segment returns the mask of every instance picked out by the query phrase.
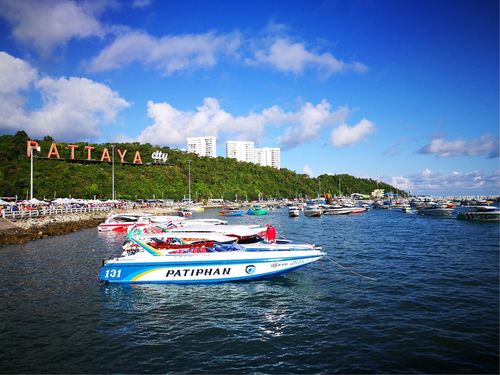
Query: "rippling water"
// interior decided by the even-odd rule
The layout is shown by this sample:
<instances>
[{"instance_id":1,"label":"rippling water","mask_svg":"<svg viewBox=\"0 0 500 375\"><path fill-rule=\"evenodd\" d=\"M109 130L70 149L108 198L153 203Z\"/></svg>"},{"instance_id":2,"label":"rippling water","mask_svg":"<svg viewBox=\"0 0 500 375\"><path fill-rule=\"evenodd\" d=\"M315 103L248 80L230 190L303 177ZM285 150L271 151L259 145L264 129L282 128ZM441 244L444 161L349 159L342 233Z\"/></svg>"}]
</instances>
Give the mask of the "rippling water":
<instances>
[{"instance_id":1,"label":"rippling water","mask_svg":"<svg viewBox=\"0 0 500 375\"><path fill-rule=\"evenodd\" d=\"M289 218L285 209L260 217L227 218L232 222L274 223L282 237L321 244L329 257L285 275L265 280L207 285L100 285L98 275L101 259L119 252L123 238L97 233L96 228L0 249L0 373L152 373L164 372L215 373L417 373L499 373L499 223L475 223L376 210L359 215ZM215 216L215 210L197 216Z\"/></svg>"}]
</instances>

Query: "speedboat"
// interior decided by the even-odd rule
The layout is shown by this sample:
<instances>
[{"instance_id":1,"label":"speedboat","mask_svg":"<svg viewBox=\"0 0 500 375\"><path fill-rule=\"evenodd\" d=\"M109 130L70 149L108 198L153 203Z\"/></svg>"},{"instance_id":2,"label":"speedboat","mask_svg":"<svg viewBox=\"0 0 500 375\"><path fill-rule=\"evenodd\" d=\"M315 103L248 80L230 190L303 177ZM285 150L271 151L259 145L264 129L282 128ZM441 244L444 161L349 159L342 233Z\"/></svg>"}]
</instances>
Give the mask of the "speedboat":
<instances>
[{"instance_id":1,"label":"speedboat","mask_svg":"<svg viewBox=\"0 0 500 375\"><path fill-rule=\"evenodd\" d=\"M181 208L178 212L178 215L182 217L188 217L192 216L192 211L188 210L190 209L185 208Z\"/></svg>"},{"instance_id":2,"label":"speedboat","mask_svg":"<svg viewBox=\"0 0 500 375\"><path fill-rule=\"evenodd\" d=\"M103 232L108 232L112 231L119 232L127 231L131 227L135 225L141 218L151 217L151 214L139 213L124 213L122 214L115 214L109 215L105 222L98 225L98 231Z\"/></svg>"},{"instance_id":3,"label":"speedboat","mask_svg":"<svg viewBox=\"0 0 500 375\"><path fill-rule=\"evenodd\" d=\"M460 220L481 221L494 222L500 221L500 211L497 207L493 206L483 205L478 205L474 206L468 206L467 211L459 213L457 216L457 219Z\"/></svg>"},{"instance_id":4,"label":"speedboat","mask_svg":"<svg viewBox=\"0 0 500 375\"><path fill-rule=\"evenodd\" d=\"M326 215L344 215L351 214L353 211L354 207L347 207L336 205L332 206L329 206L324 209L323 213ZM364 209L361 210L364 212Z\"/></svg>"},{"instance_id":5,"label":"speedboat","mask_svg":"<svg viewBox=\"0 0 500 375\"><path fill-rule=\"evenodd\" d=\"M248 215L264 215L268 213L269 211L269 210L258 205L254 205L250 207L247 212Z\"/></svg>"},{"instance_id":6,"label":"speedboat","mask_svg":"<svg viewBox=\"0 0 500 375\"><path fill-rule=\"evenodd\" d=\"M289 206L288 209L288 213L290 217L299 217L300 215L300 211L301 211L299 207L297 206Z\"/></svg>"},{"instance_id":7,"label":"speedboat","mask_svg":"<svg viewBox=\"0 0 500 375\"><path fill-rule=\"evenodd\" d=\"M322 209L319 206L315 205L306 205L304 209L304 215L311 217L320 217L322 213Z\"/></svg>"},{"instance_id":8,"label":"speedboat","mask_svg":"<svg viewBox=\"0 0 500 375\"><path fill-rule=\"evenodd\" d=\"M438 216L451 216L454 210L454 208L452 208L437 204L429 206L428 206L418 209L417 213L421 215Z\"/></svg>"},{"instance_id":9,"label":"speedboat","mask_svg":"<svg viewBox=\"0 0 500 375\"><path fill-rule=\"evenodd\" d=\"M100 272L100 281L114 283L208 283L247 280L275 276L289 272L320 259L326 254L319 247L309 244L265 244L259 245L217 244L211 247L201 247L190 249L177 250L173 252L164 252L134 237L130 237L132 241L138 245L140 249L103 262Z\"/></svg>"},{"instance_id":10,"label":"speedboat","mask_svg":"<svg viewBox=\"0 0 500 375\"><path fill-rule=\"evenodd\" d=\"M236 208L225 208L220 211L219 210L220 215L225 216L240 216L244 214L245 212L244 210L240 210Z\"/></svg>"},{"instance_id":11,"label":"speedboat","mask_svg":"<svg viewBox=\"0 0 500 375\"><path fill-rule=\"evenodd\" d=\"M283 240L263 240L263 237L272 237L268 234L275 231L272 226L262 227L254 225L214 225L200 226L194 225L159 233L153 233L128 236L129 240L124 246L122 256L103 261L99 279L104 282L117 283L208 283L229 281L248 280L278 275L291 271L322 258L325 254L318 246L306 243L295 243Z\"/></svg>"}]
</instances>

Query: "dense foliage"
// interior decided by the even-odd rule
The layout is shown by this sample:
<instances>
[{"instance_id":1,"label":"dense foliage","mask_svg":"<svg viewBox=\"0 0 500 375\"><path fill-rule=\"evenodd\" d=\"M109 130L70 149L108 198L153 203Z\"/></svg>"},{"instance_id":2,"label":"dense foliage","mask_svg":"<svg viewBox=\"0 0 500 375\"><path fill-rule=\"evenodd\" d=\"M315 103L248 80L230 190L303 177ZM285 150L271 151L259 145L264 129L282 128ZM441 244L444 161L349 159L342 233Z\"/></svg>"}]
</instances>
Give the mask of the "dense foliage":
<instances>
[{"instance_id":1,"label":"dense foliage","mask_svg":"<svg viewBox=\"0 0 500 375\"><path fill-rule=\"evenodd\" d=\"M200 157L174 149L155 147L149 144L129 143L115 144L116 149L127 150L124 160L127 164L121 164L117 153L115 156L115 192L117 199L170 199L179 200L188 196L188 180L191 175L191 196L193 200L203 200L209 198L223 198L227 200L269 198L315 197L319 194L344 195L355 193L370 194L373 190L378 188L402 194L404 193L387 184L368 179L356 178L347 174L333 175L322 175L316 178L310 178L304 174L298 174L287 169L278 170L221 157L213 158ZM38 141L42 150L34 155L34 197L50 199L56 197L92 198L107 199L112 196L112 162L86 162L87 152L84 148L88 143L76 143L79 147L74 151L76 160L69 162L70 152L66 143L56 143L61 160L47 157L53 138L47 136ZM16 196L24 199L28 194L30 186L30 158L26 156L26 143L29 138L23 130L12 136L6 135L0 136L0 196ZM105 147L112 156L110 144L93 144L92 158L99 161ZM151 154L158 150L168 153L168 161L164 164L152 163ZM143 165L132 164L136 151L140 152Z\"/></svg>"}]
</instances>

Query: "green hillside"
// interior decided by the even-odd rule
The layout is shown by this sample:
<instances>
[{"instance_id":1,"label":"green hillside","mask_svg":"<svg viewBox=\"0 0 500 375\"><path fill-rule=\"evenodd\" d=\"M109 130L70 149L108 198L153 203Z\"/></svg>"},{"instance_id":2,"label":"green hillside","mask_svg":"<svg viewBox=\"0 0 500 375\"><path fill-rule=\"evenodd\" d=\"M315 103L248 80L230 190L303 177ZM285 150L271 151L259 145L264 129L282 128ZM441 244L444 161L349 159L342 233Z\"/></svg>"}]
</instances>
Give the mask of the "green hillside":
<instances>
[{"instance_id":1,"label":"green hillside","mask_svg":"<svg viewBox=\"0 0 500 375\"><path fill-rule=\"evenodd\" d=\"M117 150L128 150L121 164L119 155L115 151L115 190L117 199L171 199L178 200L188 196L188 160L191 160L191 196L193 200L222 197L227 200L257 199L259 195L264 198L316 197L319 191L333 195L357 193L370 194L376 187L397 193L406 194L389 185L369 179L356 178L347 174L333 175L322 175L317 178L310 178L304 174L298 174L287 169L276 170L270 167L263 167L222 157L212 158L201 157L165 147L157 147L149 144L129 143L115 144ZM70 150L66 147L68 143L56 143L61 160L57 160L54 156L47 158L53 139L48 136L38 141L42 150L34 156L34 196L40 199L44 198L63 197L110 199L112 192L112 163L100 161L104 147L108 149L111 156L110 144L93 144L92 158L98 161L92 162L87 161L86 143L74 143L80 147L74 150L74 160L70 160ZM26 155L26 142L30 139L23 130L12 136L6 135L0 136L0 196L17 196L22 200L28 195L30 186L30 159ZM169 154L166 164L154 164L150 154L159 150ZM144 165L133 164L134 156L139 150Z\"/></svg>"}]
</instances>

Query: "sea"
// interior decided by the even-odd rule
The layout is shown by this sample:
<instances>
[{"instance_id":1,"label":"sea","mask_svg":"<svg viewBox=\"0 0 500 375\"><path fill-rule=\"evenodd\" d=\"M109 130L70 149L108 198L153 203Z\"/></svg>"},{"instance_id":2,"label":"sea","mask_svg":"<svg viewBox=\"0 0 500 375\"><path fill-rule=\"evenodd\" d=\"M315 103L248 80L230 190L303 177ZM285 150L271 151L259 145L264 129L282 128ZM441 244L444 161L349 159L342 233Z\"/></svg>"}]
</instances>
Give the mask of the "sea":
<instances>
[{"instance_id":1,"label":"sea","mask_svg":"<svg viewBox=\"0 0 500 375\"><path fill-rule=\"evenodd\" d=\"M288 274L262 280L213 284L160 284L130 285L101 284L98 277L102 259L121 253L123 235L98 233L96 228L0 248L0 373L100 373L291 374L375 373L499 373L499 224L470 222L383 210L373 210L357 215L289 218L285 207L260 216L227 217L230 223L274 224L279 237L320 244L328 256ZM193 215L202 218L217 217L217 209Z\"/></svg>"}]
</instances>

